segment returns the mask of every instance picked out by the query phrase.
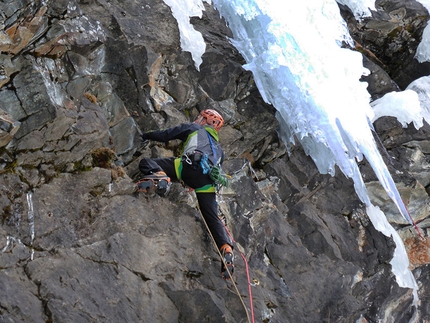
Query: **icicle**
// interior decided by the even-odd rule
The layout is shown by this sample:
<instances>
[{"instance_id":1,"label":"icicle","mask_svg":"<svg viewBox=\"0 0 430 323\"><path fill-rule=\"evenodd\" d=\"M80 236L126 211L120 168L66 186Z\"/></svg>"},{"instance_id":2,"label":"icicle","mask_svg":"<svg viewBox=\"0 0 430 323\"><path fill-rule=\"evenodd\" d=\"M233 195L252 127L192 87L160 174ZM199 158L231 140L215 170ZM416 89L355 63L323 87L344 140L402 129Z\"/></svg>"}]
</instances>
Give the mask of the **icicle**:
<instances>
[{"instance_id":1,"label":"icicle","mask_svg":"<svg viewBox=\"0 0 430 323\"><path fill-rule=\"evenodd\" d=\"M35 236L34 221L34 213L32 197L32 193L30 192L27 193L28 211L28 219L30 231L30 239L31 237L30 243L31 255L30 259L33 260L34 256L34 251L33 244Z\"/></svg>"},{"instance_id":2,"label":"icicle","mask_svg":"<svg viewBox=\"0 0 430 323\"><path fill-rule=\"evenodd\" d=\"M391 235L396 245L392 260L390 262L392 267L392 271L396 277L396 280L399 286L413 289L413 294L414 298L413 305L417 307L418 301L418 286L412 273L409 267L409 259L402 240L396 230L391 226L383 212L377 207L371 205L366 208L367 213L375 228L389 238Z\"/></svg>"},{"instance_id":3,"label":"icicle","mask_svg":"<svg viewBox=\"0 0 430 323\"><path fill-rule=\"evenodd\" d=\"M15 243L21 244L21 243L20 239L15 238L11 236L7 236L6 239L6 244L1 251L1 253L3 253L7 251L9 247L10 250L13 249L14 242Z\"/></svg>"},{"instance_id":4,"label":"icicle","mask_svg":"<svg viewBox=\"0 0 430 323\"><path fill-rule=\"evenodd\" d=\"M201 17L204 6L201 0L164 0L165 3L171 8L173 16L175 17L179 25L181 48L185 51L190 52L195 63L195 66L198 71L202 61L202 56L205 52L206 46L201 33L196 31L189 21L190 16L196 16Z\"/></svg>"}]
</instances>

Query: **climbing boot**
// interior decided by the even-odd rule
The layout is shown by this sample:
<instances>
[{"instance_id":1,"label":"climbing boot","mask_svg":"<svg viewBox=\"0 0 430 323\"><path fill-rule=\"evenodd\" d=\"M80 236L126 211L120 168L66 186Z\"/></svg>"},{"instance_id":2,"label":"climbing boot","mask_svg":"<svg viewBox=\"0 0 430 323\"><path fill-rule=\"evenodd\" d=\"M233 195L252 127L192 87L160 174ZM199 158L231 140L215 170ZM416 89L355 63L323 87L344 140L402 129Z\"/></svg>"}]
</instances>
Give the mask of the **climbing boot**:
<instances>
[{"instance_id":1,"label":"climbing boot","mask_svg":"<svg viewBox=\"0 0 430 323\"><path fill-rule=\"evenodd\" d=\"M169 178L164 171L159 171L153 174L145 175L141 180L137 182L138 191L145 193L156 193L161 196L165 196L168 192L170 188L171 182Z\"/></svg>"},{"instance_id":2,"label":"climbing boot","mask_svg":"<svg viewBox=\"0 0 430 323\"><path fill-rule=\"evenodd\" d=\"M156 193L161 196L166 196L170 189L171 181L170 183L170 178L167 177L167 179L163 179L165 178L158 180L158 181L156 185Z\"/></svg>"},{"instance_id":3,"label":"climbing boot","mask_svg":"<svg viewBox=\"0 0 430 323\"><path fill-rule=\"evenodd\" d=\"M230 245L226 244L224 244L220 249L221 254L223 260L221 264L221 271L222 277L225 281L226 280L230 279L233 274L234 270L234 257L232 249Z\"/></svg>"}]
</instances>

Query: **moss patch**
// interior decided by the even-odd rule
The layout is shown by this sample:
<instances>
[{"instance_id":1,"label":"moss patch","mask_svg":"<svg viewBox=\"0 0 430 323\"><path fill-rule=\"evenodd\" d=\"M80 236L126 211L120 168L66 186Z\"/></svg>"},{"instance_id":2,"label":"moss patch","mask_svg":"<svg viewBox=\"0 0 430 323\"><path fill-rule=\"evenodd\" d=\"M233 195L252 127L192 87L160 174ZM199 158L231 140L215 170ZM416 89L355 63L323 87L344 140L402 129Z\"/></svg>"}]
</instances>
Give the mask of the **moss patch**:
<instances>
[{"instance_id":1,"label":"moss patch","mask_svg":"<svg viewBox=\"0 0 430 323\"><path fill-rule=\"evenodd\" d=\"M115 156L115 155L114 151L108 148L99 148L94 150L90 153L93 159L93 165L94 167L98 167L110 169L112 168L112 161Z\"/></svg>"}]
</instances>

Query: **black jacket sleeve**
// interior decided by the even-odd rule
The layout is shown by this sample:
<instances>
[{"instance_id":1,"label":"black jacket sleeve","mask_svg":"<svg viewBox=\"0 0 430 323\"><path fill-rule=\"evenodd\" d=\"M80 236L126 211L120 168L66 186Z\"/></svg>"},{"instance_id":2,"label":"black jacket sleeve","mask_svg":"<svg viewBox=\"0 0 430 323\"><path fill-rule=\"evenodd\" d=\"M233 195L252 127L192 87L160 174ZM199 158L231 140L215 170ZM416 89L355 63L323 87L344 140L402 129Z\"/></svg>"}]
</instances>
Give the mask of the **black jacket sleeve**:
<instances>
[{"instance_id":1,"label":"black jacket sleeve","mask_svg":"<svg viewBox=\"0 0 430 323\"><path fill-rule=\"evenodd\" d=\"M176 139L180 140L185 141L190 134L195 131L199 129L201 126L197 124L193 123L185 123L174 127L163 130L159 130L148 132L143 133L141 136L143 140L147 139L161 142L165 142Z\"/></svg>"}]
</instances>

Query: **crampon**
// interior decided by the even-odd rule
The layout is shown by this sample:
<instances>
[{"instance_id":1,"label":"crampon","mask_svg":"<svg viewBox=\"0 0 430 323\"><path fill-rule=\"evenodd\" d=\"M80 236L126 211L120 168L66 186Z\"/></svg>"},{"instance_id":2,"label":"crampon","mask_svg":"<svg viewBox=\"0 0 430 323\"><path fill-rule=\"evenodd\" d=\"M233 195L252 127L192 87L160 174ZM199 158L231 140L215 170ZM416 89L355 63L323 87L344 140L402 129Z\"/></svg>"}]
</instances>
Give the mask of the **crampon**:
<instances>
[{"instance_id":1,"label":"crampon","mask_svg":"<svg viewBox=\"0 0 430 323\"><path fill-rule=\"evenodd\" d=\"M169 177L164 174L159 174L158 173L151 175L147 175L136 183L139 192L146 193L155 193L161 196L165 196L168 192L170 188L171 182Z\"/></svg>"}]
</instances>

